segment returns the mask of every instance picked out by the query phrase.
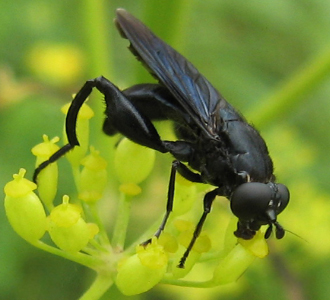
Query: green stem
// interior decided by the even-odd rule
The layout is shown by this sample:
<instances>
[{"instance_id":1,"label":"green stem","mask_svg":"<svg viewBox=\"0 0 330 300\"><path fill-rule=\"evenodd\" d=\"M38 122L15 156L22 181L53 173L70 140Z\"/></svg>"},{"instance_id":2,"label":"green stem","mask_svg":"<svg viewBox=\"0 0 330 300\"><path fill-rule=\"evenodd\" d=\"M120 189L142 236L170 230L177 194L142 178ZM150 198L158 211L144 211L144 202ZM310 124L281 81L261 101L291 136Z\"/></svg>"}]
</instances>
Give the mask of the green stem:
<instances>
[{"instance_id":1,"label":"green stem","mask_svg":"<svg viewBox=\"0 0 330 300\"><path fill-rule=\"evenodd\" d=\"M129 221L131 205L131 196L127 196L126 194L122 193L120 195L119 206L117 212L117 217L114 229L114 232L112 240L113 246L115 248L123 249L126 237L127 229Z\"/></svg>"},{"instance_id":2,"label":"green stem","mask_svg":"<svg viewBox=\"0 0 330 300\"><path fill-rule=\"evenodd\" d=\"M112 286L113 282L112 278L112 274L110 272L105 274L103 273L98 273L96 278L93 283L90 287L79 300L97 300L101 298L108 289Z\"/></svg>"},{"instance_id":3,"label":"green stem","mask_svg":"<svg viewBox=\"0 0 330 300\"><path fill-rule=\"evenodd\" d=\"M91 239L89 242L90 245L94 247L93 251L95 248L97 252L103 252L107 253L110 252L108 248L109 247L106 247L103 243L101 244L96 241L97 240ZM90 251L89 249L88 251ZM91 253L93 253L92 251Z\"/></svg>"},{"instance_id":4,"label":"green stem","mask_svg":"<svg viewBox=\"0 0 330 300\"><path fill-rule=\"evenodd\" d=\"M176 279L168 278L167 279L166 277L161 280L161 283L184 287L206 288L214 287L217 285L212 281L211 280L200 282L192 281Z\"/></svg>"},{"instance_id":5,"label":"green stem","mask_svg":"<svg viewBox=\"0 0 330 300\"><path fill-rule=\"evenodd\" d=\"M295 73L287 81L283 83L281 87L266 100L261 102L250 114L248 114L250 120L258 127L264 127L270 124L276 119L282 118L292 111L295 106L306 99L309 93L320 85L327 76L329 76L330 70L330 46L328 45L325 50L314 57Z\"/></svg>"},{"instance_id":6,"label":"green stem","mask_svg":"<svg viewBox=\"0 0 330 300\"><path fill-rule=\"evenodd\" d=\"M113 32L116 31L112 21L114 16L114 8L111 4L111 1L103 0L83 0L81 4L82 18L81 24L85 27L82 34L85 38L88 62L88 77L94 78L102 75L106 77L113 78L114 70L114 66L113 45L111 45ZM105 139L103 134L94 135L94 142L101 151L106 154L105 150L111 149L111 139ZM96 116L102 115L104 110L104 102L99 100L97 101L90 101ZM99 122L91 122L91 132L99 132L100 124ZM93 97L94 93L92 93L91 98ZM96 95L99 99L100 95Z\"/></svg>"},{"instance_id":7,"label":"green stem","mask_svg":"<svg viewBox=\"0 0 330 300\"><path fill-rule=\"evenodd\" d=\"M32 245L42 250L61 257L75 262L90 268L95 269L99 267L100 265L104 264L102 259L97 258L83 253L78 252L76 253L69 253L49 245L41 241L38 241Z\"/></svg>"},{"instance_id":8,"label":"green stem","mask_svg":"<svg viewBox=\"0 0 330 300\"><path fill-rule=\"evenodd\" d=\"M75 184L77 190L79 191L79 186L80 176L80 172L79 165L77 166L73 166L71 163L73 177Z\"/></svg>"},{"instance_id":9,"label":"green stem","mask_svg":"<svg viewBox=\"0 0 330 300\"><path fill-rule=\"evenodd\" d=\"M110 60L111 54L111 48L109 47L110 41L110 27L112 22L107 13L110 8L109 1L103 0L84 0L82 3L83 20L82 24L84 24L84 34L86 37L88 52L88 64L90 68L90 75L93 76L107 75L112 73L112 65Z\"/></svg>"},{"instance_id":10,"label":"green stem","mask_svg":"<svg viewBox=\"0 0 330 300\"><path fill-rule=\"evenodd\" d=\"M148 24L148 27L158 35L162 39L168 43L175 46L175 48L181 50L186 41L185 37L188 27L187 25L190 19L190 14L193 9L194 5L190 0L168 0L166 1L146 1L145 5L143 5L144 9L144 15L142 19L144 23ZM166 20L164 19L160 21L159 16L159 11L162 11L162 16L166 17Z\"/></svg>"},{"instance_id":11,"label":"green stem","mask_svg":"<svg viewBox=\"0 0 330 300\"><path fill-rule=\"evenodd\" d=\"M100 231L99 232L100 239L102 246L109 246L111 245L106 231L103 223L99 216L97 209L97 207L95 203L93 203L88 205L90 211L95 222L99 228Z\"/></svg>"}]
</instances>

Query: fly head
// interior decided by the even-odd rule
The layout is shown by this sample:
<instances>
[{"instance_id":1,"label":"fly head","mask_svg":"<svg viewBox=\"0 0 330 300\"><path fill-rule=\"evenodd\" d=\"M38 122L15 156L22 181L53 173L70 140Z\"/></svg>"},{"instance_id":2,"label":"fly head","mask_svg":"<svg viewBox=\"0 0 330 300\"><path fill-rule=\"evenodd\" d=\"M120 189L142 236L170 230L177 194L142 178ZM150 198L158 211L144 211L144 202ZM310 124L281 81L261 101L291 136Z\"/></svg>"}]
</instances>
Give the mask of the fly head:
<instances>
[{"instance_id":1,"label":"fly head","mask_svg":"<svg viewBox=\"0 0 330 300\"><path fill-rule=\"evenodd\" d=\"M289 191L285 185L271 182L267 183L253 182L248 182L242 184L235 189L231 197L231 209L233 213L239 220L237 229L234 233L237 237L245 239L252 239L256 232L263 225L268 225L265 235L266 240L270 236L275 226L275 234L277 239L283 238L285 231L283 227L277 222L277 216L285 209L288 204L290 196Z\"/></svg>"}]
</instances>

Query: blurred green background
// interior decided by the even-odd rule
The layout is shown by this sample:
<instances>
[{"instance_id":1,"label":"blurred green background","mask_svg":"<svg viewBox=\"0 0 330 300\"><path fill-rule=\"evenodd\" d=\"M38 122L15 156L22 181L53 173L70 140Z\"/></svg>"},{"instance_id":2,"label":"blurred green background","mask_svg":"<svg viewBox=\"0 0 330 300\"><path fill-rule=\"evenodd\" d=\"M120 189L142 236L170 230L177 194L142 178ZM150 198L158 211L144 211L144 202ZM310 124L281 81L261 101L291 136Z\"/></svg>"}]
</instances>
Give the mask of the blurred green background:
<instances>
[{"instance_id":1,"label":"blurred green background","mask_svg":"<svg viewBox=\"0 0 330 300\"><path fill-rule=\"evenodd\" d=\"M40 141L43 132L50 136L61 135L63 119L59 109L81 86L86 79L103 75L122 87L153 80L126 49L127 42L120 38L112 23L115 9L122 6L145 22L156 33L186 56L221 92L230 102L258 127L266 141L274 161L278 180L288 185L291 191L291 203L279 220L289 232L282 241L271 241L271 255L265 259L256 261L236 284L212 289L191 289L160 285L144 295L129 297L133 299L243 299L247 300L276 299L301 300L306 299L329 299L330 291L330 200L329 173L330 66L330 1L314 0L281 0L271 1L249 0L160 1L48 0L8 1L0 0L0 185L4 186L21 167L27 168L30 179L34 166L34 160L29 150ZM94 276L92 272L75 264L35 249L16 235L7 223L4 210L0 207L0 298L11 300L77 299L87 287ZM158 155L157 162L167 170L155 172L165 188L161 190L160 201L153 201L152 205L163 209L166 192L167 178L171 157ZM108 138L101 134L102 117L99 113L93 122L92 141L105 152ZM101 299L127 299L114 288ZM90 103L98 112L102 106L100 94L96 93ZM60 184L67 194L70 189L70 174L61 178Z\"/></svg>"}]
</instances>

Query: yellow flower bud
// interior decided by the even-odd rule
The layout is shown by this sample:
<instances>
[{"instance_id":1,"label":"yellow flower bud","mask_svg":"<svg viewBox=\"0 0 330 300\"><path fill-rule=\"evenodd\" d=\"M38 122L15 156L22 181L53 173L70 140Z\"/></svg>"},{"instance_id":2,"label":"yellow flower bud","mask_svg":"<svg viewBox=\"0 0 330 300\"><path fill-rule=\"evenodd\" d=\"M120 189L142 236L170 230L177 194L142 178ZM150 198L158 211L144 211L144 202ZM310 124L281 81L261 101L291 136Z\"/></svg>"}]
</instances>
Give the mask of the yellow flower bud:
<instances>
[{"instance_id":1,"label":"yellow flower bud","mask_svg":"<svg viewBox=\"0 0 330 300\"><path fill-rule=\"evenodd\" d=\"M161 269L165 266L167 265L168 259L167 255L164 250L163 246L159 245L157 238L153 237L151 243L146 246L137 246L137 254L141 262L144 266L146 266L151 269Z\"/></svg>"},{"instance_id":2,"label":"yellow flower bud","mask_svg":"<svg viewBox=\"0 0 330 300\"><path fill-rule=\"evenodd\" d=\"M141 146L131 141L124 137L120 142L116 150L114 163L115 165L115 170L119 178L122 183L135 183L137 184L143 181L150 173L154 165L155 157L155 151L149 148Z\"/></svg>"},{"instance_id":3,"label":"yellow flower bud","mask_svg":"<svg viewBox=\"0 0 330 300\"><path fill-rule=\"evenodd\" d=\"M176 219L173 223L176 229L180 232L186 231L188 230L192 230L194 228L194 224L191 222L181 219Z\"/></svg>"},{"instance_id":4,"label":"yellow flower bud","mask_svg":"<svg viewBox=\"0 0 330 300\"><path fill-rule=\"evenodd\" d=\"M58 167L56 162L54 162L41 171L38 177L38 192L40 197L45 204L48 209L51 209L57 191L58 177ZM59 137L56 137L51 140L50 141L47 135L43 135L44 142L39 144L32 148L32 152L36 157L36 167L38 166L43 162L49 159L51 155L55 153L59 148L55 143L59 141Z\"/></svg>"},{"instance_id":5,"label":"yellow flower bud","mask_svg":"<svg viewBox=\"0 0 330 300\"><path fill-rule=\"evenodd\" d=\"M89 144L89 120L94 116L94 112L92 110L88 105L84 103L81 108L78 114L76 127L76 131L78 139L80 146L75 147L74 149L66 154L67 158L73 167L78 167L81 161L86 154ZM69 108L72 103L65 104L61 109L64 114L67 114ZM67 137L64 131L64 143L67 143Z\"/></svg>"},{"instance_id":6,"label":"yellow flower bud","mask_svg":"<svg viewBox=\"0 0 330 300\"><path fill-rule=\"evenodd\" d=\"M211 241L205 231L202 231L199 236L196 240L192 250L193 250L199 253L208 252L211 248ZM179 243L185 247L187 248L193 236L194 228L192 228L192 229L181 232L180 236L179 237Z\"/></svg>"},{"instance_id":7,"label":"yellow flower bud","mask_svg":"<svg viewBox=\"0 0 330 300\"><path fill-rule=\"evenodd\" d=\"M52 240L59 248L65 251L72 252L78 252L87 245L89 241L98 231L95 227L95 224L87 224L81 216L82 210L78 205L70 204L68 196L63 196L63 203L52 210L49 219L48 230Z\"/></svg>"},{"instance_id":8,"label":"yellow flower bud","mask_svg":"<svg viewBox=\"0 0 330 300\"><path fill-rule=\"evenodd\" d=\"M11 225L17 234L18 234L24 239L31 243L34 243L40 239L44 234L46 230L46 215L42 204L39 198L33 191L37 186L32 182L24 178L26 172L24 169L20 169L19 174L14 174L14 180L6 184L4 190L6 195L5 200L5 206L6 214Z\"/></svg>"},{"instance_id":9,"label":"yellow flower bud","mask_svg":"<svg viewBox=\"0 0 330 300\"><path fill-rule=\"evenodd\" d=\"M250 240L238 239L238 241L242 246L248 250L254 255L259 258L263 258L267 256L269 252L268 245L264 237L264 233L260 232L259 230L254 237Z\"/></svg>"},{"instance_id":10,"label":"yellow flower bud","mask_svg":"<svg viewBox=\"0 0 330 300\"><path fill-rule=\"evenodd\" d=\"M84 201L89 202L94 202L102 198L107 182L107 173L106 169L107 163L105 159L100 156L98 151L91 147L91 154L85 157L81 162L84 167L80 175L79 182L79 191L78 198Z\"/></svg>"},{"instance_id":11,"label":"yellow flower bud","mask_svg":"<svg viewBox=\"0 0 330 300\"><path fill-rule=\"evenodd\" d=\"M246 270L252 263L256 257L248 250L244 248L241 244L237 244L224 258L222 258L218 266L215 268L213 276L213 282L218 285L226 284L228 283L235 282Z\"/></svg>"},{"instance_id":12,"label":"yellow flower bud","mask_svg":"<svg viewBox=\"0 0 330 300\"><path fill-rule=\"evenodd\" d=\"M50 156L56 152L60 148L55 144L59 141L59 137L55 137L52 139L50 141L47 135L43 135L43 143L41 143L35 146L31 149L32 154L36 156L37 160L36 162L36 166L40 165L43 162L49 159Z\"/></svg>"},{"instance_id":13,"label":"yellow flower bud","mask_svg":"<svg viewBox=\"0 0 330 300\"><path fill-rule=\"evenodd\" d=\"M126 195L131 196L135 196L141 193L142 190L137 184L133 183L124 183L119 186L119 190Z\"/></svg>"},{"instance_id":14,"label":"yellow flower bud","mask_svg":"<svg viewBox=\"0 0 330 300\"><path fill-rule=\"evenodd\" d=\"M152 243L146 247L138 246L136 254L123 260L118 266L118 272L116 280L116 284L119 290L125 295L133 295L142 293L148 291L158 283L163 277L167 268L168 258L162 247L158 245L156 239L153 239Z\"/></svg>"},{"instance_id":15,"label":"yellow flower bud","mask_svg":"<svg viewBox=\"0 0 330 300\"><path fill-rule=\"evenodd\" d=\"M181 278L188 274L192 268L195 264L199 260L202 253L207 252L211 249L211 241L205 231L202 231L199 236L196 240L194 245L190 252L188 257L184 265L184 268L173 268L172 273L175 278ZM178 240L179 244L183 246L183 251L178 251L177 256L178 266L183 254L188 247L192 239L194 230L195 230L195 225L191 222L183 220L178 219L174 221L174 225L180 233Z\"/></svg>"},{"instance_id":16,"label":"yellow flower bud","mask_svg":"<svg viewBox=\"0 0 330 300\"><path fill-rule=\"evenodd\" d=\"M166 232L162 232L159 238L158 239L158 244L163 246L165 251L171 253L175 253L178 249L178 243L175 237L170 234Z\"/></svg>"},{"instance_id":17,"label":"yellow flower bud","mask_svg":"<svg viewBox=\"0 0 330 300\"><path fill-rule=\"evenodd\" d=\"M50 218L52 222L56 223L56 225L60 227L64 227L68 228L76 224L81 217L82 209L81 207L75 204L70 204L69 201L69 197L65 195L64 197L63 195L63 203L57 206L51 211Z\"/></svg>"}]
</instances>

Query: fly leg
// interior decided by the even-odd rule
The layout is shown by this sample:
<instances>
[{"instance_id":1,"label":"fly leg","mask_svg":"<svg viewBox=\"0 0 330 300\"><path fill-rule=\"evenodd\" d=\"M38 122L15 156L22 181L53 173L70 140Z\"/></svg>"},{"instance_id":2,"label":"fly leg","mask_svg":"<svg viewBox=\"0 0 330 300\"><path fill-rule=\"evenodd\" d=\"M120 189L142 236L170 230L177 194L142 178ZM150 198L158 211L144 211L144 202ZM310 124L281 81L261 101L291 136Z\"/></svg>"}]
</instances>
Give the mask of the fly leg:
<instances>
[{"instance_id":1,"label":"fly leg","mask_svg":"<svg viewBox=\"0 0 330 300\"><path fill-rule=\"evenodd\" d=\"M189 254L193 247L202 229L204 223L207 216L210 212L212 204L215 198L219 193L219 188L216 189L207 193L204 197L203 204L204 202L204 211L194 231L193 236L188 247L180 260L178 267L180 268L184 268L185 263L187 258L188 258Z\"/></svg>"},{"instance_id":2,"label":"fly leg","mask_svg":"<svg viewBox=\"0 0 330 300\"><path fill-rule=\"evenodd\" d=\"M202 182L201 177L200 175L189 170L184 164L177 160L176 160L172 162L171 172L168 189L168 194L167 198L166 211L163 219L159 227L155 233L154 236L159 237L164 229L170 215L173 209L174 196L175 186L176 173L178 172L184 177L188 180L193 182L197 182L201 183ZM142 245L146 245L150 243L151 239L148 240L142 243Z\"/></svg>"}]
</instances>

